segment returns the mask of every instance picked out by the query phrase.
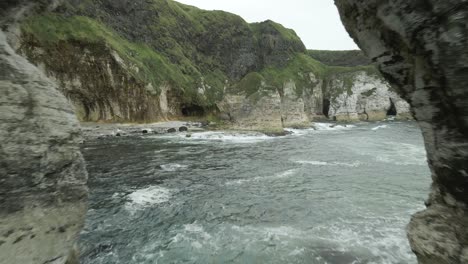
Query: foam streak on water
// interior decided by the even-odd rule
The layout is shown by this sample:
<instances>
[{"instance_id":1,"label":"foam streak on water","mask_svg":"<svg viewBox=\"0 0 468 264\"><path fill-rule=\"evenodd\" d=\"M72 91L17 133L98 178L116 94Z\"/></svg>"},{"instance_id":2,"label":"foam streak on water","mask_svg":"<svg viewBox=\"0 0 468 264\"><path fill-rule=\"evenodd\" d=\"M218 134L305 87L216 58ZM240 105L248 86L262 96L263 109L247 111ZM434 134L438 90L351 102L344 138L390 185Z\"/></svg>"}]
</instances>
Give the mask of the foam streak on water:
<instances>
[{"instance_id":1,"label":"foam streak on water","mask_svg":"<svg viewBox=\"0 0 468 264\"><path fill-rule=\"evenodd\" d=\"M421 135L415 123L376 123L336 126L329 123L316 123L313 128L301 130L291 129L291 136L271 137L258 133L228 132L208 132L194 133L189 137L184 133L136 138L106 139L87 143L83 149L90 173L89 182L91 193L89 211L80 243L82 263L87 264L221 263L372 264L417 264L405 236L405 228L412 214L422 209L430 184L430 176Z\"/></svg>"},{"instance_id":2,"label":"foam streak on water","mask_svg":"<svg viewBox=\"0 0 468 264\"><path fill-rule=\"evenodd\" d=\"M191 134L187 135L186 133L182 133L173 135L167 135L161 137L165 138L170 139L178 142L191 143L214 143L212 142L235 144L245 144L256 143L274 139L274 138L261 133L255 132L198 132ZM154 136L157 138L162 138L159 136Z\"/></svg>"},{"instance_id":3,"label":"foam streak on water","mask_svg":"<svg viewBox=\"0 0 468 264\"><path fill-rule=\"evenodd\" d=\"M171 191L165 188L158 186L150 186L145 188L137 190L133 192L128 195L129 202L127 202L126 206L129 210L138 209L143 209L144 207L148 207L169 201L171 193Z\"/></svg>"}]
</instances>

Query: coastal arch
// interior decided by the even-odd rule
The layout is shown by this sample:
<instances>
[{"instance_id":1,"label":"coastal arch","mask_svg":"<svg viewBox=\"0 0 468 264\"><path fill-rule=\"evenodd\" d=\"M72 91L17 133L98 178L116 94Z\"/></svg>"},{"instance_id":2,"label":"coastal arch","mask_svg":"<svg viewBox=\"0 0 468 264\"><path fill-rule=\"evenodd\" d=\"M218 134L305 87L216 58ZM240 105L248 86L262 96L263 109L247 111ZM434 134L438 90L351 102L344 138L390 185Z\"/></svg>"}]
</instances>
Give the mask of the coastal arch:
<instances>
[{"instance_id":1,"label":"coastal arch","mask_svg":"<svg viewBox=\"0 0 468 264\"><path fill-rule=\"evenodd\" d=\"M343 23L349 33L358 45L377 65L381 73L397 90L400 95L411 105L414 118L420 125L426 147L429 166L432 173L433 182L430 195L425 210L414 215L408 227L408 236L413 252L417 255L419 263L461 264L468 263L468 213L468 103L468 96L466 72L468 43L464 40L468 37L468 31L464 30L468 15L468 6L462 1L457 0L448 2L443 0L415 1L372 0L368 1L350 0L335 0Z\"/></svg>"}]
</instances>

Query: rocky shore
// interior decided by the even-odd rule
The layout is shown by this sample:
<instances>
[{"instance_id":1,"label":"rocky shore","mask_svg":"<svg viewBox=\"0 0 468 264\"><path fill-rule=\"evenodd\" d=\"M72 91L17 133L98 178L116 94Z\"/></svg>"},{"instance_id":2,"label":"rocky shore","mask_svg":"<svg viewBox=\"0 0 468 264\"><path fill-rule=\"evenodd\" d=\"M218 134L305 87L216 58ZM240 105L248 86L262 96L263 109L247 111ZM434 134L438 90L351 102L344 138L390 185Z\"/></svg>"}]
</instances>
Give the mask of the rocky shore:
<instances>
[{"instance_id":1,"label":"rocky shore","mask_svg":"<svg viewBox=\"0 0 468 264\"><path fill-rule=\"evenodd\" d=\"M168 121L166 122L162 122L143 124L119 123L95 123L89 122L81 123L81 130L85 140L96 139L111 137L120 137L137 136L155 134L160 134L184 132L191 132L204 131L209 125L210 123L177 121Z\"/></svg>"}]
</instances>

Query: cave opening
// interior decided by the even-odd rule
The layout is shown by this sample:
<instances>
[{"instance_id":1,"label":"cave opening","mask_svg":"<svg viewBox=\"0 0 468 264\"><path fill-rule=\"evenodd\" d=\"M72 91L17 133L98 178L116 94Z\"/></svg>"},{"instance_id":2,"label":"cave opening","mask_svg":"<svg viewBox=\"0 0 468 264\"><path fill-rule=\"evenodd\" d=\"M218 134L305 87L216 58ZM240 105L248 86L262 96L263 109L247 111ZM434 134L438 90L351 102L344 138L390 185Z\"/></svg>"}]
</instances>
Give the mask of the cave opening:
<instances>
[{"instance_id":1,"label":"cave opening","mask_svg":"<svg viewBox=\"0 0 468 264\"><path fill-rule=\"evenodd\" d=\"M198 105L186 105L182 107L181 111L183 116L186 117L197 117L204 116L205 114L205 109L202 107Z\"/></svg>"},{"instance_id":2,"label":"cave opening","mask_svg":"<svg viewBox=\"0 0 468 264\"><path fill-rule=\"evenodd\" d=\"M387 116L396 116L397 114L397 110L395 105L392 99L390 97L389 101L390 99L390 107L387 111Z\"/></svg>"},{"instance_id":3,"label":"cave opening","mask_svg":"<svg viewBox=\"0 0 468 264\"><path fill-rule=\"evenodd\" d=\"M330 100L326 98L325 98L323 99L322 110L323 114L328 118L329 118Z\"/></svg>"}]
</instances>

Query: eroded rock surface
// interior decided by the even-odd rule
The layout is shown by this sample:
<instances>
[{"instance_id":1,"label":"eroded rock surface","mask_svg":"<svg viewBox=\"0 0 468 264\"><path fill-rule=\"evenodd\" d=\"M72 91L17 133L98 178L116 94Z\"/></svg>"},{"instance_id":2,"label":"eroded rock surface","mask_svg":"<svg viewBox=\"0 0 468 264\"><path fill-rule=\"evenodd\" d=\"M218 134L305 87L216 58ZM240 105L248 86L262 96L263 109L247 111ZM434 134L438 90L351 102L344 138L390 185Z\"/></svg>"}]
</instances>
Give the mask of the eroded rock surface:
<instances>
[{"instance_id":1,"label":"eroded rock surface","mask_svg":"<svg viewBox=\"0 0 468 264\"><path fill-rule=\"evenodd\" d=\"M468 19L468 6L466 1L458 0L429 0L425 1L377 0L362 1L354 0L335 0L345 26L350 34L371 59L378 64L381 72L396 87L398 91L411 105L416 119L421 126L428 154L428 162L432 173L433 183L426 210L414 215L408 227L408 236L413 250L416 254L420 263L429 264L455 264L468 263L468 92L468 31L466 26Z\"/></svg>"},{"instance_id":2,"label":"eroded rock surface","mask_svg":"<svg viewBox=\"0 0 468 264\"><path fill-rule=\"evenodd\" d=\"M355 73L351 83L348 88L345 88L346 84L346 79L338 75L330 80L328 86L330 86L327 90L335 95L329 96L330 100L330 108L328 114L331 118L340 121L377 121L384 120L389 115L396 116L397 119L409 119L411 116L409 104L400 98L401 97L393 91L389 84L379 76L372 76L363 71Z\"/></svg>"},{"instance_id":3,"label":"eroded rock surface","mask_svg":"<svg viewBox=\"0 0 468 264\"><path fill-rule=\"evenodd\" d=\"M281 120L282 116L281 107L281 99L278 93L271 91L269 92L265 92L260 95L257 94L247 97L240 95L228 95L219 105L219 107L222 112L227 114L231 122L231 128L238 130L254 130L269 133L283 133L283 126Z\"/></svg>"},{"instance_id":4,"label":"eroded rock surface","mask_svg":"<svg viewBox=\"0 0 468 264\"><path fill-rule=\"evenodd\" d=\"M81 141L77 119L67 101L57 88L56 84L51 81L33 65L15 53L8 43L4 32L0 31L0 244L0 264L30 264L47 263L62 264L75 254L74 244L82 227L86 211L87 191L86 183L87 175L84 162L78 145ZM34 1L8 1L0 6L2 18L18 19L17 12L36 10ZM40 1L44 4L49 1Z\"/></svg>"}]
</instances>

